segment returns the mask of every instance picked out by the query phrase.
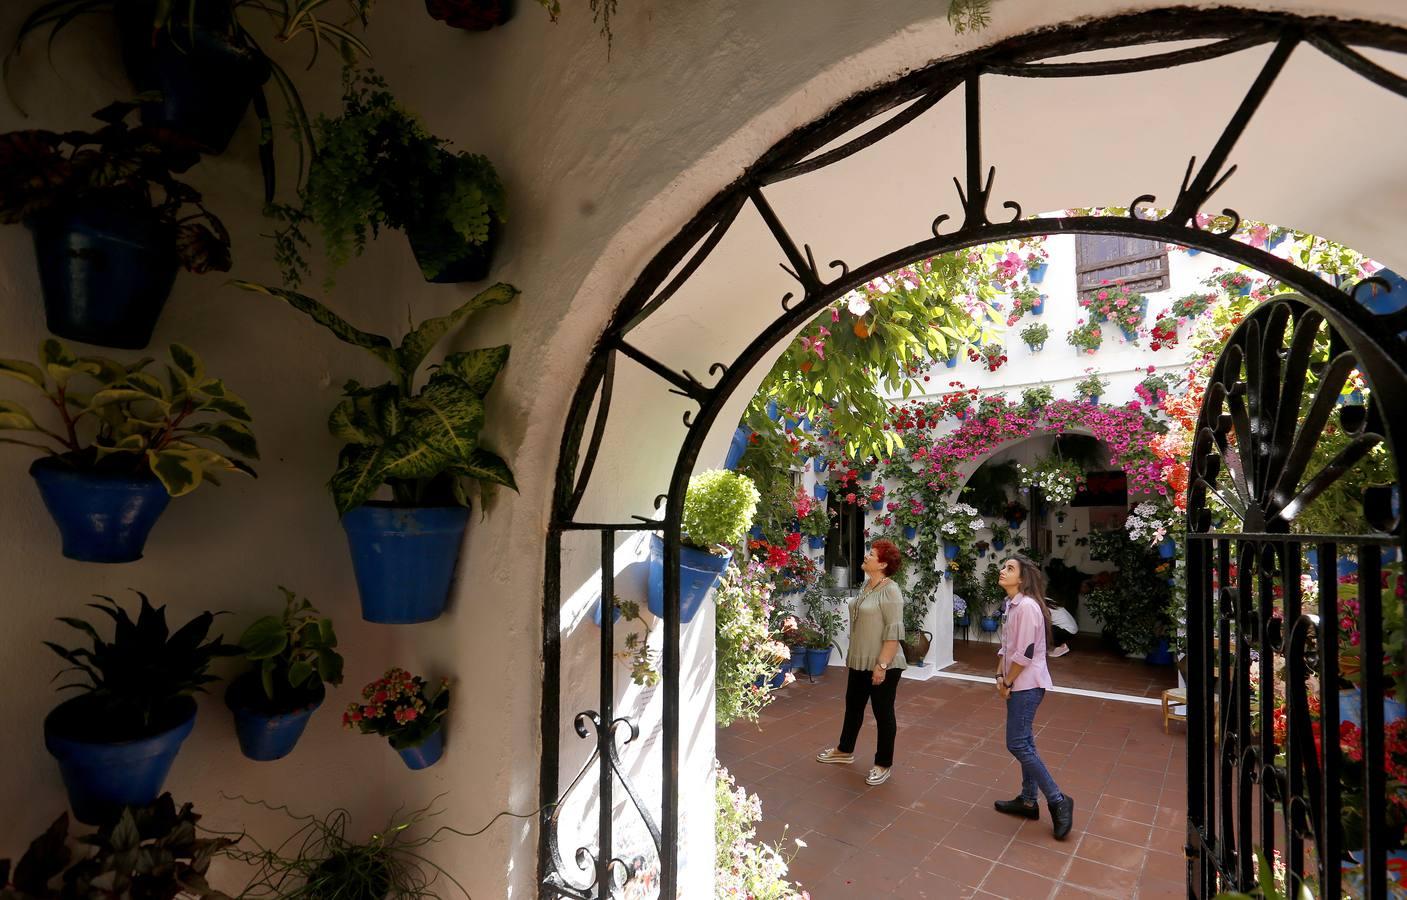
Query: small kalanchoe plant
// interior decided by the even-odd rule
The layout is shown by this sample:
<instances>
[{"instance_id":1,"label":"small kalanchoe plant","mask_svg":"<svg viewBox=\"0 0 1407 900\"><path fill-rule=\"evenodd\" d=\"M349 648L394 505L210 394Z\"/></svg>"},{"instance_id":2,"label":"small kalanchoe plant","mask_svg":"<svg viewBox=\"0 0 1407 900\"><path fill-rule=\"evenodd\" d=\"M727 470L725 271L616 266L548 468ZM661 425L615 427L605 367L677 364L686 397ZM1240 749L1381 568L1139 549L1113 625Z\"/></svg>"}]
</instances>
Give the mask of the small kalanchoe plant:
<instances>
[{"instance_id":1,"label":"small kalanchoe plant","mask_svg":"<svg viewBox=\"0 0 1407 900\"><path fill-rule=\"evenodd\" d=\"M417 746L441 728L449 706L449 679L443 678L433 690L425 679L394 666L381 678L365 686L362 691L363 703L350 703L343 717L344 727L366 734L375 734L387 737L393 748L399 750Z\"/></svg>"}]
</instances>

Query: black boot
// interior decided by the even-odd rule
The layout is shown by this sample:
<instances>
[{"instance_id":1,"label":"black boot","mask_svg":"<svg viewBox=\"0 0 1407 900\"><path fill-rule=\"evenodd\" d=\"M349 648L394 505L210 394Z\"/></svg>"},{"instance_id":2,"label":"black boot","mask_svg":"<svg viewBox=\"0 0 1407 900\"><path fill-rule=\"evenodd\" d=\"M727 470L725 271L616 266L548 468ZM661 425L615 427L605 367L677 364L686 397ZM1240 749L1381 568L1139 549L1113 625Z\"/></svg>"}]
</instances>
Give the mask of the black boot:
<instances>
[{"instance_id":1,"label":"black boot","mask_svg":"<svg viewBox=\"0 0 1407 900\"><path fill-rule=\"evenodd\" d=\"M1020 797L1009 800L999 800L994 802L994 808L999 812L1006 814L1020 816L1028 819L1035 820L1039 818L1039 807L1037 802L1029 802Z\"/></svg>"},{"instance_id":2,"label":"black boot","mask_svg":"<svg viewBox=\"0 0 1407 900\"><path fill-rule=\"evenodd\" d=\"M1050 804L1050 811L1053 823L1053 835L1058 840L1064 840L1072 829L1074 800L1069 794L1063 794L1061 802L1054 804Z\"/></svg>"}]
</instances>

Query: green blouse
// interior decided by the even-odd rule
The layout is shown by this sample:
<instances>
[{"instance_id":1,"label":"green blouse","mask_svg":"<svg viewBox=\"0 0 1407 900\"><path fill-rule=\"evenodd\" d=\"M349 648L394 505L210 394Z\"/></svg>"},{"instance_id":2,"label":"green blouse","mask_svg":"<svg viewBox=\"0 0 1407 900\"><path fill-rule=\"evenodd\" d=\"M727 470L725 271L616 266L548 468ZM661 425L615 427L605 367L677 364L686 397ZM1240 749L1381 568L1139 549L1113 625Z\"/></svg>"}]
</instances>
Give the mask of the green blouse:
<instances>
[{"instance_id":1,"label":"green blouse","mask_svg":"<svg viewBox=\"0 0 1407 900\"><path fill-rule=\"evenodd\" d=\"M850 638L845 662L850 669L871 670L878 663L883 641L904 641L903 614L903 596L898 586L892 579L876 590L865 588L849 602L850 624ZM900 648L889 665L889 669L902 669L906 666L903 652Z\"/></svg>"}]
</instances>

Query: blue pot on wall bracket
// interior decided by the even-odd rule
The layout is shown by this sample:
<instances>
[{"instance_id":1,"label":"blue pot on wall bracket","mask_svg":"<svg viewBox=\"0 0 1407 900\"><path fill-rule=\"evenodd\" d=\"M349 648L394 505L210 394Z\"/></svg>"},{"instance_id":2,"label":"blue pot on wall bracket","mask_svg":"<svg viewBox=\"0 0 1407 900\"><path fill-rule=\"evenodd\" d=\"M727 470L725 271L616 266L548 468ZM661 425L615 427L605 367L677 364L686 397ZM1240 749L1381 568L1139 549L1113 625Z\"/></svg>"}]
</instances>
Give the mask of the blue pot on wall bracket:
<instances>
[{"instance_id":1,"label":"blue pot on wall bracket","mask_svg":"<svg viewBox=\"0 0 1407 900\"><path fill-rule=\"evenodd\" d=\"M958 358L955 356L951 356L944 360L945 367L950 369L955 368L958 362Z\"/></svg>"},{"instance_id":2,"label":"blue pot on wall bracket","mask_svg":"<svg viewBox=\"0 0 1407 900\"><path fill-rule=\"evenodd\" d=\"M883 511L885 504L883 499L878 500L873 500L871 503L871 508L875 511Z\"/></svg>"},{"instance_id":3,"label":"blue pot on wall bracket","mask_svg":"<svg viewBox=\"0 0 1407 900\"><path fill-rule=\"evenodd\" d=\"M183 698L173 706L156 733L118 742L97 741L85 732L85 725L95 717L88 695L59 704L44 720L44 739L46 748L57 760L75 818L84 824L99 825L115 821L125 806L146 806L156 799L183 742L193 729L197 705L189 698Z\"/></svg>"},{"instance_id":4,"label":"blue pot on wall bracket","mask_svg":"<svg viewBox=\"0 0 1407 900\"><path fill-rule=\"evenodd\" d=\"M1048 267L1048 263L1042 262L1028 268L1028 276L1031 283L1036 284L1042 283L1046 274Z\"/></svg>"},{"instance_id":5,"label":"blue pot on wall bracket","mask_svg":"<svg viewBox=\"0 0 1407 900\"><path fill-rule=\"evenodd\" d=\"M960 549L957 544L949 543L945 543L944 552L947 559L951 560L957 558Z\"/></svg>"},{"instance_id":6,"label":"blue pot on wall bracket","mask_svg":"<svg viewBox=\"0 0 1407 900\"><path fill-rule=\"evenodd\" d=\"M304 732L311 715L316 711L325 699L325 688L319 683L316 691L308 693L303 701L288 709L275 711L270 709L257 672L248 672L231 682L225 696L226 704L233 714L237 738L241 751L246 758L257 761L271 761L283 758L291 753Z\"/></svg>"},{"instance_id":7,"label":"blue pot on wall bracket","mask_svg":"<svg viewBox=\"0 0 1407 900\"><path fill-rule=\"evenodd\" d=\"M823 550L826 544L826 539L824 536L820 537L813 536L808 538L808 545L811 550L816 551Z\"/></svg>"},{"instance_id":8,"label":"blue pot on wall bracket","mask_svg":"<svg viewBox=\"0 0 1407 900\"><path fill-rule=\"evenodd\" d=\"M916 539L917 535L916 527L910 526L905 526L903 529L904 538L911 541Z\"/></svg>"},{"instance_id":9,"label":"blue pot on wall bracket","mask_svg":"<svg viewBox=\"0 0 1407 900\"><path fill-rule=\"evenodd\" d=\"M979 627L982 632L993 633L997 631L999 623L997 617L993 616L982 616L979 622Z\"/></svg>"},{"instance_id":10,"label":"blue pot on wall bracket","mask_svg":"<svg viewBox=\"0 0 1407 900\"><path fill-rule=\"evenodd\" d=\"M994 537L991 542L992 550L999 551L1004 549L1006 542L1004 539L999 539Z\"/></svg>"},{"instance_id":11,"label":"blue pot on wall bracket","mask_svg":"<svg viewBox=\"0 0 1407 900\"><path fill-rule=\"evenodd\" d=\"M825 484L819 483L813 484L813 495L815 499L823 501L827 499L828 493L828 488Z\"/></svg>"},{"instance_id":12,"label":"blue pot on wall bracket","mask_svg":"<svg viewBox=\"0 0 1407 900\"><path fill-rule=\"evenodd\" d=\"M1195 256L1203 252L1199 249L1190 247L1185 249L1188 256Z\"/></svg>"},{"instance_id":13,"label":"blue pot on wall bracket","mask_svg":"<svg viewBox=\"0 0 1407 900\"><path fill-rule=\"evenodd\" d=\"M71 467L57 458L45 457L32 463L29 470L37 485L42 499L59 530L64 557L87 562L124 563L141 559L146 541L153 527L171 499L162 483L147 472L139 477L106 476Z\"/></svg>"},{"instance_id":14,"label":"blue pot on wall bracket","mask_svg":"<svg viewBox=\"0 0 1407 900\"><path fill-rule=\"evenodd\" d=\"M766 409L766 415L773 421L778 421L780 418L780 414L778 404L775 399L767 400Z\"/></svg>"},{"instance_id":15,"label":"blue pot on wall bracket","mask_svg":"<svg viewBox=\"0 0 1407 900\"><path fill-rule=\"evenodd\" d=\"M731 471L736 469L747 449L752 430L746 425L737 427L734 433L724 462L724 468Z\"/></svg>"},{"instance_id":16,"label":"blue pot on wall bracket","mask_svg":"<svg viewBox=\"0 0 1407 900\"><path fill-rule=\"evenodd\" d=\"M705 599L726 569L732 557L731 552L720 556L695 548L680 545L680 623L688 623L696 616ZM650 611L658 617L664 618L664 544L660 535L652 534L650 538L647 605Z\"/></svg>"},{"instance_id":17,"label":"blue pot on wall bracket","mask_svg":"<svg viewBox=\"0 0 1407 900\"><path fill-rule=\"evenodd\" d=\"M1361 688L1354 688L1339 691L1339 722L1351 722L1362 728L1363 708L1363 696ZM1387 726L1407 716L1407 707L1395 699L1384 697L1382 701L1383 705L1383 725Z\"/></svg>"},{"instance_id":18,"label":"blue pot on wall bracket","mask_svg":"<svg viewBox=\"0 0 1407 900\"><path fill-rule=\"evenodd\" d=\"M593 604L593 611L592 616L594 625L598 627L602 626L602 602L598 598ZM614 607L612 619L613 623L619 622L622 616L622 613L619 607Z\"/></svg>"},{"instance_id":19,"label":"blue pot on wall bracket","mask_svg":"<svg viewBox=\"0 0 1407 900\"><path fill-rule=\"evenodd\" d=\"M434 620L444 612L470 513L466 507L408 507L373 501L348 511L341 519L350 547L364 621L382 624L409 624Z\"/></svg>"},{"instance_id":20,"label":"blue pot on wall bracket","mask_svg":"<svg viewBox=\"0 0 1407 900\"><path fill-rule=\"evenodd\" d=\"M1095 406L1099 405L1100 397L1099 395L1094 395L1086 398L1087 402L1091 405Z\"/></svg>"},{"instance_id":21,"label":"blue pot on wall bracket","mask_svg":"<svg viewBox=\"0 0 1407 900\"><path fill-rule=\"evenodd\" d=\"M1046 303L1048 299L1048 295L1041 293L1032 306L1031 313L1035 316L1039 316L1043 314Z\"/></svg>"},{"instance_id":22,"label":"blue pot on wall bracket","mask_svg":"<svg viewBox=\"0 0 1407 900\"><path fill-rule=\"evenodd\" d=\"M1167 559L1174 558L1176 551L1176 543L1174 539L1170 537L1165 539L1158 545L1158 551L1161 558Z\"/></svg>"},{"instance_id":23,"label":"blue pot on wall bracket","mask_svg":"<svg viewBox=\"0 0 1407 900\"><path fill-rule=\"evenodd\" d=\"M1134 342L1138 336L1137 328L1130 329L1123 326L1119 326L1119 329L1123 337L1126 342Z\"/></svg>"},{"instance_id":24,"label":"blue pot on wall bracket","mask_svg":"<svg viewBox=\"0 0 1407 900\"><path fill-rule=\"evenodd\" d=\"M823 456L816 456L811 459L813 472L818 475L829 471L830 465L829 461Z\"/></svg>"},{"instance_id":25,"label":"blue pot on wall bracket","mask_svg":"<svg viewBox=\"0 0 1407 900\"><path fill-rule=\"evenodd\" d=\"M412 770L420 770L432 766L441 759L444 749L444 728L441 726L419 743L408 747L395 748L408 768Z\"/></svg>"},{"instance_id":26,"label":"blue pot on wall bracket","mask_svg":"<svg viewBox=\"0 0 1407 900\"><path fill-rule=\"evenodd\" d=\"M1287 239L1288 235L1285 232L1271 237L1267 240L1266 247L1267 252L1272 251Z\"/></svg>"}]
</instances>

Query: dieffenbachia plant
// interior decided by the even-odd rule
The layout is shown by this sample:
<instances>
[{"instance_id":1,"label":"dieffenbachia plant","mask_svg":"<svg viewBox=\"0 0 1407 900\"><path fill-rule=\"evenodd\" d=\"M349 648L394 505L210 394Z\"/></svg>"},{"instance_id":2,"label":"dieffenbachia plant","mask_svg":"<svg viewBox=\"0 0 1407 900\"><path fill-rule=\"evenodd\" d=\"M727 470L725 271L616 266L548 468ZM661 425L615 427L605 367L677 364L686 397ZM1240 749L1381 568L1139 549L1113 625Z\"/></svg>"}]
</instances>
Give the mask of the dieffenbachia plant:
<instances>
[{"instance_id":1,"label":"dieffenbachia plant","mask_svg":"<svg viewBox=\"0 0 1407 900\"><path fill-rule=\"evenodd\" d=\"M41 342L38 365L21 360L0 359L0 374L15 378L41 391L59 422L55 428L45 427L22 405L0 399L0 432L23 432L35 440L0 435L0 442L32 447L76 469L129 476L149 469L173 498L191 492L204 481L218 484L219 475L228 472L255 473L240 457L258 460L257 442L248 424L252 420L246 404L218 379L207 376L201 359L186 346L172 343L164 380L144 370L154 361L147 356L129 365L100 356L76 356L60 341L50 338Z\"/></svg>"},{"instance_id":2,"label":"dieffenbachia plant","mask_svg":"<svg viewBox=\"0 0 1407 900\"><path fill-rule=\"evenodd\" d=\"M500 282L477 295L447 315L421 321L395 347L388 338L357 329L315 299L290 291L236 280L235 285L282 300L330 331L338 339L366 350L388 367L394 380L369 388L353 380L346 383L343 398L328 418L330 433L346 443L339 455L339 466L328 484L340 516L368 501L383 483L391 487L396 504L408 506L469 505L462 479L467 478L517 489L509 466L499 457L480 446L479 437L485 421L484 398L509 356L508 345L448 354L417 392L414 378L433 347L473 311L510 302L520 293L515 287Z\"/></svg>"}]
</instances>

